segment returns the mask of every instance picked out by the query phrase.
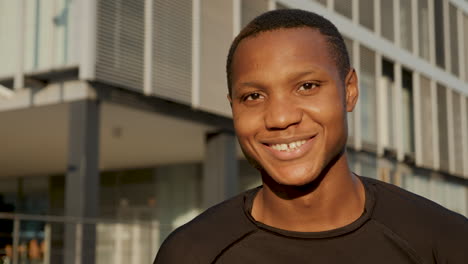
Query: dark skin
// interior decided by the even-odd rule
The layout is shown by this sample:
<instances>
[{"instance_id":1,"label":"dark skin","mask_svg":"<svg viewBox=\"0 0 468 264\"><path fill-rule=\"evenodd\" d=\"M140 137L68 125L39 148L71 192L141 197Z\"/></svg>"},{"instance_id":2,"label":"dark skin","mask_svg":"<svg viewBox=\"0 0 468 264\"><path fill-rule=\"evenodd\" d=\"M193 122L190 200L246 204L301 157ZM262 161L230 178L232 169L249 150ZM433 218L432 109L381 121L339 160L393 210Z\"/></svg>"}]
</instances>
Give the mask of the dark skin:
<instances>
[{"instance_id":1,"label":"dark skin","mask_svg":"<svg viewBox=\"0 0 468 264\"><path fill-rule=\"evenodd\" d=\"M362 182L349 170L345 149L347 134L346 113L352 111L358 98L357 75L351 69L343 81L336 64L332 57L326 39L318 30L305 27L270 31L242 40L234 55L232 67L232 93L229 97L232 109L235 129L244 154L262 173L263 187L255 197L251 214L258 221L277 228L293 231L308 232L315 232L335 229L352 223L364 212L365 194Z\"/></svg>"}]
</instances>

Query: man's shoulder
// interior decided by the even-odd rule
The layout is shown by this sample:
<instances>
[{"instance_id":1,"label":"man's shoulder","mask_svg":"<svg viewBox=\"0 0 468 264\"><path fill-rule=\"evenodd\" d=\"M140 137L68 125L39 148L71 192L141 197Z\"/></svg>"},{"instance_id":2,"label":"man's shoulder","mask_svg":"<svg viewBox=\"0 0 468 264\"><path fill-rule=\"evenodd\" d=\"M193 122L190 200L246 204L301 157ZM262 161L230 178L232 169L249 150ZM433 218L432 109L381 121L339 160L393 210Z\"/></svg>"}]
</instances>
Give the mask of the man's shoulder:
<instances>
[{"instance_id":1,"label":"man's shoulder","mask_svg":"<svg viewBox=\"0 0 468 264\"><path fill-rule=\"evenodd\" d=\"M449 222L458 222L462 224L466 224L467 219L463 216L444 207L428 199L399 187L395 185L368 178L363 178L364 181L374 189L376 202L375 203L375 212L378 218L381 215L388 219L397 216L407 219L414 219L418 221L423 220L429 224L436 224L438 225Z\"/></svg>"},{"instance_id":2,"label":"man's shoulder","mask_svg":"<svg viewBox=\"0 0 468 264\"><path fill-rule=\"evenodd\" d=\"M418 195L391 184L386 183L372 179L364 178L366 185L373 189L375 200L372 216L372 220L378 225L395 235L420 255L430 256L442 262L457 263L461 259L467 259L468 256L465 249L463 249L468 241L468 219L462 215L449 210L442 206L436 203Z\"/></svg>"},{"instance_id":3,"label":"man's shoulder","mask_svg":"<svg viewBox=\"0 0 468 264\"><path fill-rule=\"evenodd\" d=\"M244 212L244 200L246 195L253 191L253 189L243 193L210 208L189 222L173 231L162 245L154 262L159 264L168 263L211 263L222 250L238 239L252 231L255 226L249 221Z\"/></svg>"}]
</instances>

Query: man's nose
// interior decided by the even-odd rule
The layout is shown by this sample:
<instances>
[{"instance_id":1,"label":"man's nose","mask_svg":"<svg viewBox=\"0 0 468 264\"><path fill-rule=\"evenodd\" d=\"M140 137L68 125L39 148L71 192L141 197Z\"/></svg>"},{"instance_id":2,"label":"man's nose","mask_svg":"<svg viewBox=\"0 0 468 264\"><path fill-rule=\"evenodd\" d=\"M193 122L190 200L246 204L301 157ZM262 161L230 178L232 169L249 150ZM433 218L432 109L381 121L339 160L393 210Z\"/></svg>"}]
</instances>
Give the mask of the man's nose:
<instances>
[{"instance_id":1,"label":"man's nose","mask_svg":"<svg viewBox=\"0 0 468 264\"><path fill-rule=\"evenodd\" d=\"M291 126L299 124L301 122L303 113L297 103L289 98L281 97L270 97L266 111L265 118L265 125L268 130L277 130L286 129Z\"/></svg>"}]
</instances>

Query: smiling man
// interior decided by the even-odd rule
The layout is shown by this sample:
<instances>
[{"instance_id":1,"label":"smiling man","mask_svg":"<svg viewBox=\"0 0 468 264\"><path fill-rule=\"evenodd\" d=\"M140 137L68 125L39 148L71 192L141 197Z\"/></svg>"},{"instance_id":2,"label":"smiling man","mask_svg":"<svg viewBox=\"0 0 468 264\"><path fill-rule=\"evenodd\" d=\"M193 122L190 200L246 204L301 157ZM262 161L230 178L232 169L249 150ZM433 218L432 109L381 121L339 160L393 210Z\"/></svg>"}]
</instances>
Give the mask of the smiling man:
<instances>
[{"instance_id":1,"label":"smiling man","mask_svg":"<svg viewBox=\"0 0 468 264\"><path fill-rule=\"evenodd\" d=\"M333 24L317 14L300 10L276 10L261 15L244 28L233 42L227 60L228 97L232 108L235 130L245 156L260 171L263 185L213 207L177 230L165 241L158 254L155 263L415 263L467 263L468 222L466 218L445 209L430 201L391 185L355 175L349 170L346 152L347 126L346 114L354 109L358 96L358 83L355 71L350 67L348 55L341 35Z\"/></svg>"}]
</instances>

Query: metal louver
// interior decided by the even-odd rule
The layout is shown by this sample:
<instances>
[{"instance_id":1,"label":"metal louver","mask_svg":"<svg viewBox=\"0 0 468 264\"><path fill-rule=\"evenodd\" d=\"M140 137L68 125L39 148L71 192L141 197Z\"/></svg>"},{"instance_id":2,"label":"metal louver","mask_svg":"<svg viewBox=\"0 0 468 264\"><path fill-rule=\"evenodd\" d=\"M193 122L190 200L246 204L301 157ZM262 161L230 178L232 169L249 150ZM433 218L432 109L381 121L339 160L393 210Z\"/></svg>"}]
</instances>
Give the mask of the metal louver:
<instances>
[{"instance_id":1,"label":"metal louver","mask_svg":"<svg viewBox=\"0 0 468 264\"><path fill-rule=\"evenodd\" d=\"M449 170L449 164L448 133L448 123L447 118L448 120L447 109L447 88L441 84L437 84L437 99L438 115L439 143L440 165L440 169L446 172L450 171Z\"/></svg>"},{"instance_id":2,"label":"metal louver","mask_svg":"<svg viewBox=\"0 0 468 264\"><path fill-rule=\"evenodd\" d=\"M353 1L351 0L335 0L334 4L334 8L336 12L350 19L352 19L352 5Z\"/></svg>"},{"instance_id":3,"label":"metal louver","mask_svg":"<svg viewBox=\"0 0 468 264\"><path fill-rule=\"evenodd\" d=\"M462 126L459 124L463 124L461 114L462 110L461 105L460 94L456 92L452 92L452 101L453 123L454 134L453 136L455 144L454 143L455 152L454 150L455 156L454 154L455 166L455 172L460 175L464 174L463 173L463 164L464 160L463 153L463 144L457 143L458 142L462 142L463 134Z\"/></svg>"},{"instance_id":4,"label":"metal louver","mask_svg":"<svg viewBox=\"0 0 468 264\"><path fill-rule=\"evenodd\" d=\"M99 0L97 3L97 40L96 63L96 78L97 80L130 89L139 91L143 89L143 82L144 30L144 0L124 1L126 0Z\"/></svg>"},{"instance_id":5,"label":"metal louver","mask_svg":"<svg viewBox=\"0 0 468 264\"><path fill-rule=\"evenodd\" d=\"M152 60L152 93L159 96L186 103L191 103L192 79L192 1L180 0L155 0L153 6L153 22L152 26L153 30L152 49L153 56Z\"/></svg>"},{"instance_id":6,"label":"metal louver","mask_svg":"<svg viewBox=\"0 0 468 264\"><path fill-rule=\"evenodd\" d=\"M434 163L433 154L434 151L433 146L433 132L432 128L434 120L432 113L432 103L431 86L430 79L429 79L421 75L420 80L420 112L425 113L423 118L421 118L422 146L422 162L424 166L429 168L433 168Z\"/></svg>"}]
</instances>

